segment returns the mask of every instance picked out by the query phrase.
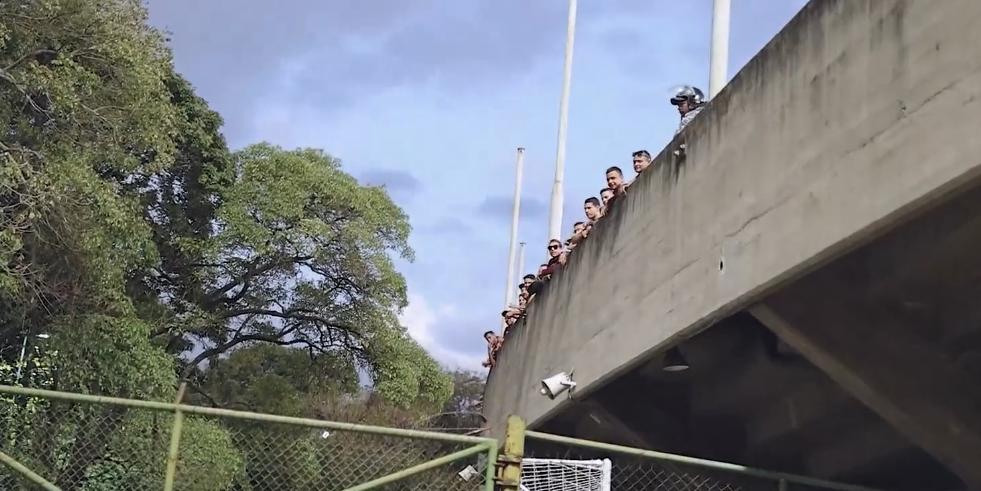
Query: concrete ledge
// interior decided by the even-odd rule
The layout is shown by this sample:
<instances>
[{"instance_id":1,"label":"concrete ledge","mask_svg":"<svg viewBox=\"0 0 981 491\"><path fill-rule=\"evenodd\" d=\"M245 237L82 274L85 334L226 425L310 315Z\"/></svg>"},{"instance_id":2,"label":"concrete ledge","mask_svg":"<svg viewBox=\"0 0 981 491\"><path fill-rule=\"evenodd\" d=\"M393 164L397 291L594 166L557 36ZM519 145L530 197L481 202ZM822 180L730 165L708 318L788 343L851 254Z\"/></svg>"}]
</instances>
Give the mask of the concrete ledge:
<instances>
[{"instance_id":1,"label":"concrete ledge","mask_svg":"<svg viewBox=\"0 0 981 491\"><path fill-rule=\"evenodd\" d=\"M507 414L521 414L534 428L567 402L551 401L537 394L540 378L574 367L580 393L590 392L675 338L688 336L811 270L872 239L959 190L975 185L981 175L981 57L981 3L974 0L923 1L813 0L770 42L688 128L655 159L655 167L643 176L575 254L529 310L527 323L509 337L485 393L485 412L494 428L501 428ZM688 158L678 162L671 153L684 139Z\"/></svg>"}]
</instances>

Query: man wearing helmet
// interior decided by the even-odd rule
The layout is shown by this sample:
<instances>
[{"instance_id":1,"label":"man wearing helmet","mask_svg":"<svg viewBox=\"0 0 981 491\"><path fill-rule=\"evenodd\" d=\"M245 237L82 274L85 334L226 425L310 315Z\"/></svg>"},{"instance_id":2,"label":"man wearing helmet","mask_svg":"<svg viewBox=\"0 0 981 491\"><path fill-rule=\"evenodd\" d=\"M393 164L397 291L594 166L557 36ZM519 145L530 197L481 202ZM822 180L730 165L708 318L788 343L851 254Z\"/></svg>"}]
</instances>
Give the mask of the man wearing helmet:
<instances>
[{"instance_id":1,"label":"man wearing helmet","mask_svg":"<svg viewBox=\"0 0 981 491\"><path fill-rule=\"evenodd\" d=\"M677 107L681 118L679 127L676 134L681 132L697 115L701 110L706 102L704 95L701 90L693 86L683 86L677 90L675 94L670 100L671 104Z\"/></svg>"}]
</instances>

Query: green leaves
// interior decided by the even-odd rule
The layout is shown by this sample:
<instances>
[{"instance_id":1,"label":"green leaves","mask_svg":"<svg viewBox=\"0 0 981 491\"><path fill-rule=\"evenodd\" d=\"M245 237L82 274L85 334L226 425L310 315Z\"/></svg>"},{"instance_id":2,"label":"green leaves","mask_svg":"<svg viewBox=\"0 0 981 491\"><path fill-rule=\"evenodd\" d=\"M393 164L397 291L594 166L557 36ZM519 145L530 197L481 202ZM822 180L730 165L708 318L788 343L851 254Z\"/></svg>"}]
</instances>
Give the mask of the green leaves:
<instances>
[{"instance_id":1,"label":"green leaves","mask_svg":"<svg viewBox=\"0 0 981 491\"><path fill-rule=\"evenodd\" d=\"M311 400L339 398L344 395L356 393L359 389L358 376L353 360L343 353L328 353L312 356L308 350L294 349L268 344L257 344L233 351L228 357L215 362L207 372L202 386L214 401L223 407L286 415L313 417ZM213 401L202 400L206 404Z\"/></svg>"},{"instance_id":2,"label":"green leaves","mask_svg":"<svg viewBox=\"0 0 981 491\"><path fill-rule=\"evenodd\" d=\"M0 343L0 380L51 389L119 397L171 401L181 380L190 379L188 398L197 403L277 413L407 425L440 409L452 390L449 377L397 322L406 301L406 283L392 258L412 259L408 218L381 188L361 186L331 155L316 149L287 150L264 143L231 154L220 131L222 120L173 68L161 34L150 26L141 0L36 0L0 3L0 118L6 125L0 136ZM76 490L128 489L160 484L171 415L10 397L0 412L0 425L7 447L33 449L30 465ZM272 461L291 462L274 470L295 488L317 488L329 463L316 457L323 438L305 430L261 429L190 416L186 420L177 479L188 489L246 488L280 478L254 471Z\"/></svg>"},{"instance_id":3,"label":"green leaves","mask_svg":"<svg viewBox=\"0 0 981 491\"><path fill-rule=\"evenodd\" d=\"M405 279L394 269L392 254L411 259L412 253L407 243L409 228L407 217L381 189L363 186L341 169L338 161L320 150L304 149L289 151L267 144L253 145L234 155L235 174L230 186L222 192L222 206L217 210L213 237L207 242L199 277L212 279L204 284L197 325L190 330L213 340L216 346L192 360L192 365L243 344L265 342L304 347L318 353L345 352L374 376L379 391L404 407L423 402L437 406L449 395L447 379L426 353L404 334L396 315L406 303Z\"/></svg>"},{"instance_id":4,"label":"green leaves","mask_svg":"<svg viewBox=\"0 0 981 491\"><path fill-rule=\"evenodd\" d=\"M160 34L146 25L146 13L139 2L128 0L78 0L46 1L0 3L0 32L4 35L0 59L0 116L8 125L0 143L0 207L0 292L11 294L29 292L39 303L72 308L76 302L90 303L93 297L111 296L109 285L121 283L123 274L153 258L147 225L141 221L135 200L120 193L120 186L168 167L172 155L175 114L163 81L170 68L168 55Z\"/></svg>"},{"instance_id":5,"label":"green leaves","mask_svg":"<svg viewBox=\"0 0 981 491\"><path fill-rule=\"evenodd\" d=\"M376 375L375 390L386 399L401 407L417 407L428 413L436 413L453 392L452 380L432 358L407 334L399 332L382 332L372 339L371 351L376 354L372 365Z\"/></svg>"},{"instance_id":6,"label":"green leaves","mask_svg":"<svg viewBox=\"0 0 981 491\"><path fill-rule=\"evenodd\" d=\"M223 246L244 245L259 254L290 252L299 257L312 256L316 260L341 259L364 259L363 272L381 274L381 270L390 264L387 253L391 251L405 257L412 257L407 242L409 229L407 217L379 188L360 186L354 178L340 170L338 161L318 150L308 149L289 151L265 144L250 146L236 155L236 182L225 194L225 204L220 213L223 230L219 237ZM355 252L359 257L340 256L344 252Z\"/></svg>"},{"instance_id":7,"label":"green leaves","mask_svg":"<svg viewBox=\"0 0 981 491\"><path fill-rule=\"evenodd\" d=\"M411 260L408 218L381 188L362 186L331 155L316 149L288 150L262 143L231 154L220 132L222 120L173 69L162 35L147 24L147 11L140 0L37 0L30 2L0 2L0 118L9 124L0 139L0 337L7 346L17 345L30 331L52 333L50 358L54 388L132 397L167 397L181 377L201 377L202 362L262 344L302 348L304 353L345 362L313 366L326 377L356 385L355 366L374 381L378 392L403 407L438 407L448 395L448 380L433 360L400 327L396 316L406 304L406 283L393 264L395 256ZM270 387L283 382L270 375L248 379L257 387ZM8 350L1 361L12 364Z\"/></svg>"},{"instance_id":8,"label":"green leaves","mask_svg":"<svg viewBox=\"0 0 981 491\"><path fill-rule=\"evenodd\" d=\"M51 349L58 354L54 360L59 390L122 397L161 400L172 400L174 392L174 360L149 342L149 327L135 317L87 314L56 319L52 326L55 333L50 341Z\"/></svg>"}]
</instances>

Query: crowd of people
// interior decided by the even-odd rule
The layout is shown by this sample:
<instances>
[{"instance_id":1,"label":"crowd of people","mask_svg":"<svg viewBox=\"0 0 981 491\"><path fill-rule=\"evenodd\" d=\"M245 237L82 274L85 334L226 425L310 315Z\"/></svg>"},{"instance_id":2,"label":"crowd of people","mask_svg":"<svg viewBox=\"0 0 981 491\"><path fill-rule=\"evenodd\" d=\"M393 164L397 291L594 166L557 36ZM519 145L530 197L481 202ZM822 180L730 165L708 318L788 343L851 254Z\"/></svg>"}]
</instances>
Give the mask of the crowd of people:
<instances>
[{"instance_id":1,"label":"crowd of people","mask_svg":"<svg viewBox=\"0 0 981 491\"><path fill-rule=\"evenodd\" d=\"M605 187L600 190L599 197L590 197L585 199L583 205L585 219L574 224L571 236L566 240L551 239L547 246L548 260L538 268L537 274L526 274L518 286L519 293L517 303L504 309L501 314L504 321L504 328L500 335L491 330L485 332L484 337L487 344L487 359L482 363L486 367L492 367L496 364L498 352L502 347L512 327L525 316L527 307L548 281L562 269L577 246L587 240L595 224L612 209L616 201L626 194L630 184L625 179L624 174L620 167L612 166L605 170ZM680 132L697 116L706 102L704 95L697 87L685 86L677 90L670 100L680 113L680 123L676 133ZM646 150L638 150L632 153L632 165L637 177L652 165L652 155Z\"/></svg>"}]
</instances>

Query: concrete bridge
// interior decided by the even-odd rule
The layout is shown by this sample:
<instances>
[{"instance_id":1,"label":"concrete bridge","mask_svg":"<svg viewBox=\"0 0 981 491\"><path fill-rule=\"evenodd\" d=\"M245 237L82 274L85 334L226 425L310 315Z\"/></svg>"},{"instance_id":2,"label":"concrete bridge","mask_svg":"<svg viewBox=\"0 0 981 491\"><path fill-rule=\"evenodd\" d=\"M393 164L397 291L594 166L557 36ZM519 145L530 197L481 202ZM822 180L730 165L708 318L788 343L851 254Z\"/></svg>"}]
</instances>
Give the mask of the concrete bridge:
<instances>
[{"instance_id":1,"label":"concrete bridge","mask_svg":"<svg viewBox=\"0 0 981 491\"><path fill-rule=\"evenodd\" d=\"M485 412L498 432L507 414L520 414L536 429L895 489L924 490L981 489L981 2L974 0L812 0L734 79L681 136L672 141L597 228L529 309L527 321L508 339L485 393ZM541 378L573 368L579 385L572 399L549 400L538 393ZM691 366L686 372L663 372L664 352L676 346ZM683 159L672 152L686 143Z\"/></svg>"}]
</instances>

